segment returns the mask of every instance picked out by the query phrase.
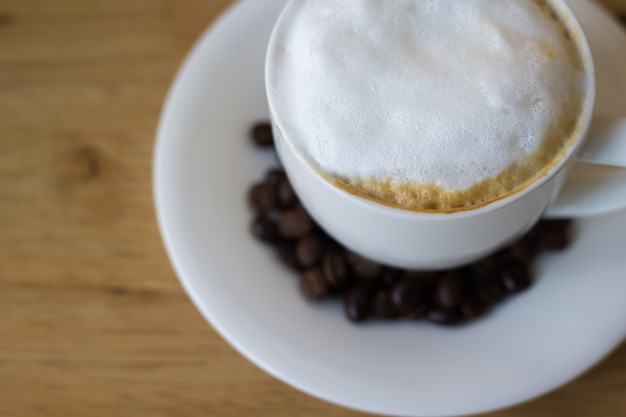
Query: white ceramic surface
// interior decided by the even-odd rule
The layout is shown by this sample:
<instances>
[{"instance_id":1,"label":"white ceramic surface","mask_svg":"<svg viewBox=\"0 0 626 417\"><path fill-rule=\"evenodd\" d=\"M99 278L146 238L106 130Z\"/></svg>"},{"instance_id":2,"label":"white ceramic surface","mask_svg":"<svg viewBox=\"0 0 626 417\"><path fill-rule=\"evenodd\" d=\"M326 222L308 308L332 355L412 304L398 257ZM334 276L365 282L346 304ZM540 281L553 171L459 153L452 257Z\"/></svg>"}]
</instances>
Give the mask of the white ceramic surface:
<instances>
[{"instance_id":1,"label":"white ceramic surface","mask_svg":"<svg viewBox=\"0 0 626 417\"><path fill-rule=\"evenodd\" d=\"M294 276L280 265L270 251L253 240L249 232L251 214L245 202L246 189L276 160L270 153L254 150L246 136L251 122L268 117L263 84L263 65L266 41L284 0L243 0L232 8L202 36L178 74L163 111L155 150L154 181L157 214L166 248L180 280L196 306L226 340L254 363L282 380L310 394L344 406L383 414L407 416L444 416L482 412L516 404L545 393L575 378L609 353L626 335L626 256L626 211L578 222L576 242L567 253L542 258L537 269L538 281L531 290L507 302L482 321L458 329L441 329L426 323L370 324L355 326L344 321L340 306L333 303L309 304L299 297ZM626 36L602 10L585 0L569 0L591 43L598 76L597 112L609 115L626 115Z\"/></svg>"},{"instance_id":2,"label":"white ceramic surface","mask_svg":"<svg viewBox=\"0 0 626 417\"><path fill-rule=\"evenodd\" d=\"M296 193L307 210L322 228L344 246L370 259L391 266L422 270L439 270L465 265L500 249L524 234L539 220L558 192L565 176L585 138L592 115L595 99L595 82L593 61L589 48L578 24L562 0L555 0L555 7L570 25L571 32L580 35L579 47L589 82L578 123L577 136L556 165L523 189L507 197L490 202L484 206L454 213L422 213L392 208L357 196L332 185L319 174L296 144L297 129L290 125L295 122L288 117L289 111L281 107L290 93L280 86L280 79L276 80L277 75L288 76L281 66L286 65L285 45L291 43L293 23L301 16L306 0L292 0L285 8L278 19L269 42L265 71L265 84L277 153Z\"/></svg>"}]
</instances>

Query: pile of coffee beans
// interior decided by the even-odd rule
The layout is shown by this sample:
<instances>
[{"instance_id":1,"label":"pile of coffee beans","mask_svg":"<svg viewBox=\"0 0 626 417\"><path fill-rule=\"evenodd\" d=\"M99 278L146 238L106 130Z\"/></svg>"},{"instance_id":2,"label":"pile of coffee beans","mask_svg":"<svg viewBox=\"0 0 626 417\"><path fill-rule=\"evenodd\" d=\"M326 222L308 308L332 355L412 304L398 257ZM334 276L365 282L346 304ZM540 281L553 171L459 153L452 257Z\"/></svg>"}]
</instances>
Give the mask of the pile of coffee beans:
<instances>
[{"instance_id":1,"label":"pile of coffee beans","mask_svg":"<svg viewBox=\"0 0 626 417\"><path fill-rule=\"evenodd\" d=\"M504 300L529 288L533 282L533 262L541 252L564 250L570 241L570 220L542 220L527 234L506 248L466 266L444 271L417 271L394 268L371 261L343 247L317 225L300 203L284 171L276 168L269 170L261 180L250 187L247 198L253 210L252 233L258 240L272 246L279 259L299 278L299 287L303 296L311 300L331 298L342 300L346 317L354 323L370 319L390 320L395 319L417 320L423 319L442 325L460 324L483 316ZM272 149L273 141L269 124L262 121L251 128L251 137L256 146Z\"/></svg>"}]
</instances>

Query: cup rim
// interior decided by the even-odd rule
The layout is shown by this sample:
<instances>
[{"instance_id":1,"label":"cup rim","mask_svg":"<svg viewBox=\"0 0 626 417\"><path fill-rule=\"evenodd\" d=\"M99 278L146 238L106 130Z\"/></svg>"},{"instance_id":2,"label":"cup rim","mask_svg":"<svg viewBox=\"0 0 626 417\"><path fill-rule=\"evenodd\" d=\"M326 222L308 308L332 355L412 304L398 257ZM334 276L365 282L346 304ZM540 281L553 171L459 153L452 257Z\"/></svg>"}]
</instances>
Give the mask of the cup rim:
<instances>
[{"instance_id":1,"label":"cup rim","mask_svg":"<svg viewBox=\"0 0 626 417\"><path fill-rule=\"evenodd\" d=\"M273 127L280 132L278 136L289 150L308 173L323 183L328 190L341 196L366 209L401 218L426 218L434 220L462 219L462 218L483 216L513 204L538 189L553 179L568 165L573 161L587 136L594 112L596 93L596 77L595 66L587 38L577 18L565 0L547 0L550 4L558 10L569 29L576 35L576 45L584 63L588 86L582 106L583 110L577 120L582 120L575 138L558 159L557 163L542 170L543 175L538 175L535 180L526 185L521 189L513 194L491 200L478 207L445 212L411 210L390 206L353 194L330 183L316 170L302 153L284 134L284 122L277 114L271 76L275 54L278 48L281 33L298 4L302 4L308 0L288 0L281 12L273 27L266 52L264 74L267 102Z\"/></svg>"}]
</instances>

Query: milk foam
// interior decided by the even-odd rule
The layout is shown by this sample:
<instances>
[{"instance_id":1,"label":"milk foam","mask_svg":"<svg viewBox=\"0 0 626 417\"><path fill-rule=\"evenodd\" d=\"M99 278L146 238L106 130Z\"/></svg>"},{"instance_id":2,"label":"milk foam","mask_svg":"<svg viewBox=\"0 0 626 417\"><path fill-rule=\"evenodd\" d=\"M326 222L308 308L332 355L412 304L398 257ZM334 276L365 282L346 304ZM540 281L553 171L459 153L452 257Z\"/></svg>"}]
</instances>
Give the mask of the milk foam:
<instances>
[{"instance_id":1,"label":"milk foam","mask_svg":"<svg viewBox=\"0 0 626 417\"><path fill-rule=\"evenodd\" d=\"M351 188L351 184L372 197L419 208L430 204L408 201L420 194L465 193L473 187L494 180L501 189L503 174L511 168L526 164L523 175L532 177L547 163L545 155L537 162L537 153L552 152L551 159L562 148L575 128L584 92L585 80L580 61L561 24L553 20L535 1L494 0L309 0L302 3L274 65L279 70L274 75L278 111L282 114L286 133L307 159L322 172ZM448 204L467 206L512 190L498 189L485 196L470 195L469 201L437 204L437 208L446 208ZM529 180L516 171L513 188ZM546 140L559 142L546 145Z\"/></svg>"}]
</instances>

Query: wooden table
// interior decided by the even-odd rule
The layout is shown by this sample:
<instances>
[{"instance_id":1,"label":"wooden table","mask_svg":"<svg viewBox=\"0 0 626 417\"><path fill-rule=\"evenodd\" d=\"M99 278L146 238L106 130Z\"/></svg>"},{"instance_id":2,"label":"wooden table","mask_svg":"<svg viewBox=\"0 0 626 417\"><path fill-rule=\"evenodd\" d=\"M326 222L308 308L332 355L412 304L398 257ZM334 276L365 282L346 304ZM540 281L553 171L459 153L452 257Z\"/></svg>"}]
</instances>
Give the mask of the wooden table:
<instances>
[{"instance_id":1,"label":"wooden table","mask_svg":"<svg viewBox=\"0 0 626 417\"><path fill-rule=\"evenodd\" d=\"M151 184L151 162L155 132L161 106L173 75L196 37L231 1L220 0L0 0L0 417L56 416L354 416L362 414L316 400L272 378L246 360L221 339L193 307L173 273L160 240L154 215ZM563 388L529 404L492 414L496 416L626 416L626 346L621 347L592 371ZM607 0L615 10L626 14L626 0Z\"/></svg>"}]
</instances>

